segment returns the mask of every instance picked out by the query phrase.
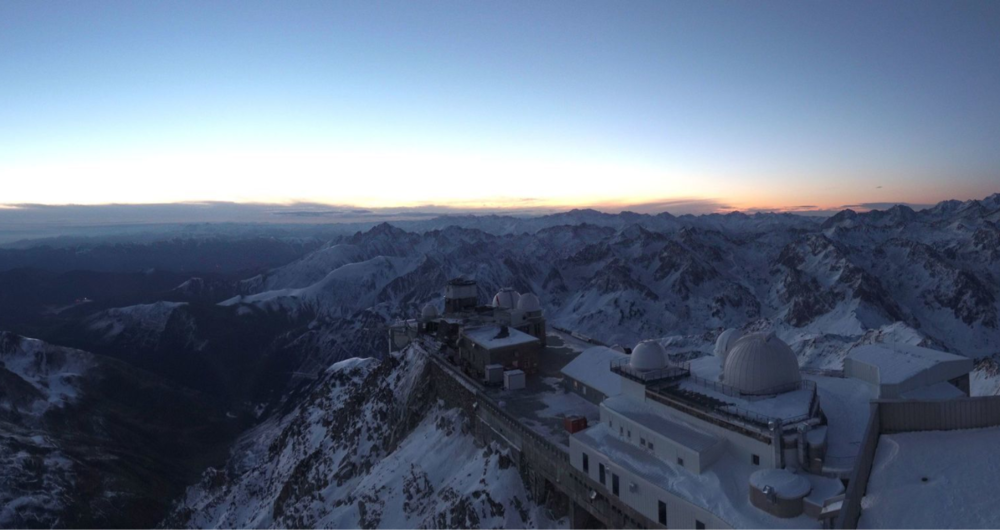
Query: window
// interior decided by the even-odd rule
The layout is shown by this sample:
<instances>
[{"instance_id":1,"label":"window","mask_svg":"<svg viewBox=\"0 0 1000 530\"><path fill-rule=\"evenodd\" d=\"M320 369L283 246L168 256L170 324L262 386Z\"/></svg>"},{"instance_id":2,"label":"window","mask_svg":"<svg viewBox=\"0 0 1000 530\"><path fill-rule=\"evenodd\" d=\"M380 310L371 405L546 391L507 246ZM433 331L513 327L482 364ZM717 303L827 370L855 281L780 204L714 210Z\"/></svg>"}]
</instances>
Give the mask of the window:
<instances>
[{"instance_id":1,"label":"window","mask_svg":"<svg viewBox=\"0 0 1000 530\"><path fill-rule=\"evenodd\" d=\"M695 529L698 530L703 530L706 528L705 523L702 522L696 519L695 522Z\"/></svg>"},{"instance_id":2,"label":"window","mask_svg":"<svg viewBox=\"0 0 1000 530\"><path fill-rule=\"evenodd\" d=\"M684 466L684 462L683 458L679 457L677 459L677 463L678 465L683 467Z\"/></svg>"},{"instance_id":3,"label":"window","mask_svg":"<svg viewBox=\"0 0 1000 530\"><path fill-rule=\"evenodd\" d=\"M630 440L631 438L631 430L629 430L631 429L627 430L627 436Z\"/></svg>"},{"instance_id":4,"label":"window","mask_svg":"<svg viewBox=\"0 0 1000 530\"><path fill-rule=\"evenodd\" d=\"M599 481L602 485L606 485L606 475L605 477L606 472L604 464L599 464Z\"/></svg>"},{"instance_id":5,"label":"window","mask_svg":"<svg viewBox=\"0 0 1000 530\"><path fill-rule=\"evenodd\" d=\"M615 496L619 496L619 478L617 474L612 473L612 492Z\"/></svg>"},{"instance_id":6,"label":"window","mask_svg":"<svg viewBox=\"0 0 1000 530\"><path fill-rule=\"evenodd\" d=\"M624 436L624 430L622 426L619 427L619 432L620 436Z\"/></svg>"},{"instance_id":7,"label":"window","mask_svg":"<svg viewBox=\"0 0 1000 530\"><path fill-rule=\"evenodd\" d=\"M654 450L654 446L652 442L653 441L649 441L648 443L647 441L647 446L650 451Z\"/></svg>"},{"instance_id":8,"label":"window","mask_svg":"<svg viewBox=\"0 0 1000 530\"><path fill-rule=\"evenodd\" d=\"M582 465L583 471L589 475L589 458L587 454L586 453L582 453Z\"/></svg>"},{"instance_id":9,"label":"window","mask_svg":"<svg viewBox=\"0 0 1000 530\"><path fill-rule=\"evenodd\" d=\"M658 505L658 520L660 524L666 526L667 524L667 506L665 502L659 500Z\"/></svg>"},{"instance_id":10,"label":"window","mask_svg":"<svg viewBox=\"0 0 1000 530\"><path fill-rule=\"evenodd\" d=\"M760 459L759 455L753 454L752 455L752 464L755 465L760 465Z\"/></svg>"},{"instance_id":11,"label":"window","mask_svg":"<svg viewBox=\"0 0 1000 530\"><path fill-rule=\"evenodd\" d=\"M640 436L640 444L643 448L644 447L646 446L646 442L645 438L641 438Z\"/></svg>"}]
</instances>

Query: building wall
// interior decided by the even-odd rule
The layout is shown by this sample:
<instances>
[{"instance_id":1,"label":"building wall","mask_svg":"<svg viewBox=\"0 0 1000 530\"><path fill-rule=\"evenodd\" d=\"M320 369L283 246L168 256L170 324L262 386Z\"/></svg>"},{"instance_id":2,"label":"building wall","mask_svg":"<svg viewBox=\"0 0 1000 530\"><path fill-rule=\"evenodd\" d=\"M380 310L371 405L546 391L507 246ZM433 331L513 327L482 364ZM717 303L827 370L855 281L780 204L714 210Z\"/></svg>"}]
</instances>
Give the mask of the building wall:
<instances>
[{"instance_id":1,"label":"building wall","mask_svg":"<svg viewBox=\"0 0 1000 530\"><path fill-rule=\"evenodd\" d=\"M770 440L766 442L747 436L716 423L708 422L652 400L646 400L647 404L659 410L663 415L676 421L687 423L698 429L713 435L725 441L724 451L728 451L737 458L747 462L752 462L754 455L758 456L761 468L769 468L778 467Z\"/></svg>"},{"instance_id":2,"label":"building wall","mask_svg":"<svg viewBox=\"0 0 1000 530\"><path fill-rule=\"evenodd\" d=\"M672 439L650 429L602 405L600 411L601 422L607 424L613 433L620 433L620 437L625 441L667 464L680 466L682 461L684 468L694 473L699 474L718 459L725 445L725 439L720 440L714 447L698 452L679 444ZM651 441L653 448L648 448Z\"/></svg>"},{"instance_id":3,"label":"building wall","mask_svg":"<svg viewBox=\"0 0 1000 530\"><path fill-rule=\"evenodd\" d=\"M567 391L572 392L581 396L594 404L599 405L607 396L598 390L584 383L570 377L564 375L562 382L563 386Z\"/></svg>"},{"instance_id":4,"label":"building wall","mask_svg":"<svg viewBox=\"0 0 1000 530\"><path fill-rule=\"evenodd\" d=\"M899 383L883 383L878 366L864 362L849 357L844 359L844 376L861 380L872 386L875 391L876 398L883 399L895 399L905 393L941 382L947 382L967 375L973 367L973 359L964 359L942 362L918 373ZM961 391L967 390L960 387Z\"/></svg>"},{"instance_id":5,"label":"building wall","mask_svg":"<svg viewBox=\"0 0 1000 530\"><path fill-rule=\"evenodd\" d=\"M587 453L589 462L586 475L595 482L600 482L599 470L601 463L606 467L605 485L601 486L601 494L608 497L615 497L612 488L613 475L619 476L619 499L652 521L658 521L658 502L665 502L667 506L667 528L694 528L696 520L705 524L706 528L733 528L728 523L677 495L636 475L617 465L602 453L592 450L578 441L575 437L570 437L570 464L583 474L583 454Z\"/></svg>"},{"instance_id":6,"label":"building wall","mask_svg":"<svg viewBox=\"0 0 1000 530\"><path fill-rule=\"evenodd\" d=\"M529 343L491 349L487 349L463 336L460 347L462 358L466 360L474 371L480 374L485 374L485 365L494 364L504 365L505 369L520 369L529 374L536 373L538 365L538 357L541 346L537 343Z\"/></svg>"}]
</instances>

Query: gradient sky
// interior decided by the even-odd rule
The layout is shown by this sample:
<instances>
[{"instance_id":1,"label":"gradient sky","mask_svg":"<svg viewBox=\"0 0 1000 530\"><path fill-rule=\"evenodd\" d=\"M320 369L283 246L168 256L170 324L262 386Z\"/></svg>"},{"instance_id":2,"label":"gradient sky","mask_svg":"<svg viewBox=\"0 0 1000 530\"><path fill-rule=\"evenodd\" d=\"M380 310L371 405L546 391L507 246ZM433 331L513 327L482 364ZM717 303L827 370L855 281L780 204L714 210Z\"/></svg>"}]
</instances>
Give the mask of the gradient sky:
<instances>
[{"instance_id":1,"label":"gradient sky","mask_svg":"<svg viewBox=\"0 0 1000 530\"><path fill-rule=\"evenodd\" d=\"M1000 190L1000 2L611 2L507 1L417 2L25 1L0 1L0 203L82 204L193 201L313 202L377 207L431 204L467 207L612 205L691 200L740 208L827 208L869 202L930 203L949 198L979 198Z\"/></svg>"}]
</instances>

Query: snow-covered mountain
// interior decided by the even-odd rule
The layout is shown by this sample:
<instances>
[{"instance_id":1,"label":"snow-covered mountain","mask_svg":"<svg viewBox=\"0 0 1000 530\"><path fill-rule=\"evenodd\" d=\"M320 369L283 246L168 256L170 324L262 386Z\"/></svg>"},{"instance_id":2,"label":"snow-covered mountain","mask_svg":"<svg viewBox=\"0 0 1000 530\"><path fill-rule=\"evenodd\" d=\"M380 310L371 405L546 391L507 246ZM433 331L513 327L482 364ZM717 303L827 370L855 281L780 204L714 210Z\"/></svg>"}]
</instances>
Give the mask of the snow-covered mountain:
<instances>
[{"instance_id":1,"label":"snow-covered mountain","mask_svg":"<svg viewBox=\"0 0 1000 530\"><path fill-rule=\"evenodd\" d=\"M413 347L382 359L350 359L331 365L291 412L270 418L241 437L226 468L207 470L200 483L190 489L164 524L170 527L476 528L495 527L551 527L554 522L531 500L512 461L493 446L476 446L467 422L458 409L446 409L435 396L421 351Z\"/></svg>"},{"instance_id":2,"label":"snow-covered mountain","mask_svg":"<svg viewBox=\"0 0 1000 530\"><path fill-rule=\"evenodd\" d=\"M167 385L163 380L114 360L4 332L0 334L0 470L0 527L81 527L152 526L160 519L170 501L204 466L221 458L230 440L243 424L227 417L204 396Z\"/></svg>"},{"instance_id":3,"label":"snow-covered mountain","mask_svg":"<svg viewBox=\"0 0 1000 530\"><path fill-rule=\"evenodd\" d=\"M825 220L784 214L682 216L576 211L536 218L452 217L379 226L317 245L293 261L241 280L201 276L143 293L118 306L94 293L82 294L97 301L75 305L33 325L47 341L79 348L62 348L8 334L0 344L0 460L12 472L0 477L0 525L140 526L159 523L169 526L483 527L559 525L529 497L510 462L494 448L477 446L460 416L434 399L418 352L386 356L386 324L414 316L426 302L440 305L444 283L457 275L477 279L482 303L504 286L538 294L550 325L572 329L610 344L632 345L641 339L658 338L678 361L706 354L722 328L773 329L794 348L805 368L837 370L850 347L877 341L925 345L977 358L972 393L1000 394L1000 194L978 201L948 201L918 212L903 206L863 213L847 210ZM148 443L164 432L182 433L176 443ZM231 446L228 441L243 420L254 424ZM153 480L172 465L185 470L160 482ZM203 458L179 461L180 454L200 454ZM129 511L147 501L153 509Z\"/></svg>"},{"instance_id":4,"label":"snow-covered mountain","mask_svg":"<svg viewBox=\"0 0 1000 530\"><path fill-rule=\"evenodd\" d=\"M388 320L413 315L423 303L439 303L444 280L461 275L477 279L482 301L503 285L539 294L551 323L580 331L610 343L630 344L644 338L695 335L732 326L773 326L789 338L833 335L858 340L873 331L902 322L923 339L949 350L976 357L992 355L1000 351L1000 295L997 216L1000 202L996 195L981 201L946 203L918 212L903 206L861 214L847 210L822 222L786 214L691 216L673 217L576 211L529 221L495 217L466 224L482 227L488 221L491 229L452 227L413 233L386 224L339 240L303 258L243 283L245 294L226 301L229 306L290 313L314 312L319 316L309 328L312 335L344 334L344 323L364 315ZM374 353L356 350L342 355Z\"/></svg>"}]
</instances>

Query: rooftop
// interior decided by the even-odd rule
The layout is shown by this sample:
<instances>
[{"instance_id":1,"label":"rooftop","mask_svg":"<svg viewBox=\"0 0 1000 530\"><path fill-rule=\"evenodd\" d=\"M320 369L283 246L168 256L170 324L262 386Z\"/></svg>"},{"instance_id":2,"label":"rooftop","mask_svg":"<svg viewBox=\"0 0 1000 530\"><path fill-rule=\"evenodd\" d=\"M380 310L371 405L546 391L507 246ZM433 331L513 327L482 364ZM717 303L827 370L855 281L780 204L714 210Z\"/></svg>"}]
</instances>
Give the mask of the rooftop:
<instances>
[{"instance_id":1,"label":"rooftop","mask_svg":"<svg viewBox=\"0 0 1000 530\"><path fill-rule=\"evenodd\" d=\"M726 453L700 475L679 466L664 462L634 445L621 440L602 423L574 435L575 439L592 449L605 455L617 465L653 484L670 491L688 502L711 512L731 526L741 528L815 528L819 526L819 522L804 515L788 519L775 518L751 505L749 501L749 481L751 473L759 469ZM818 476L816 480L825 480Z\"/></svg>"},{"instance_id":2,"label":"rooftop","mask_svg":"<svg viewBox=\"0 0 1000 530\"><path fill-rule=\"evenodd\" d=\"M614 396L621 392L621 379L610 372L612 362L628 359L628 355L603 346L595 346L585 350L561 369L562 374L597 390L607 396Z\"/></svg>"},{"instance_id":3,"label":"rooftop","mask_svg":"<svg viewBox=\"0 0 1000 530\"><path fill-rule=\"evenodd\" d=\"M1000 444L1000 426L980 429L913 432L882 435L879 440L874 463L862 507L858 528L994 528L1000 519L1000 503L996 503L996 493L1000 487L1000 452L995 450Z\"/></svg>"},{"instance_id":4,"label":"rooftop","mask_svg":"<svg viewBox=\"0 0 1000 530\"><path fill-rule=\"evenodd\" d=\"M507 327L507 332L506 336L501 336L501 326L485 326L477 328L465 329L462 334L467 337L472 341L483 348L490 349L512 346L530 343L539 343L540 341L535 337L511 327Z\"/></svg>"},{"instance_id":5,"label":"rooftop","mask_svg":"<svg viewBox=\"0 0 1000 530\"><path fill-rule=\"evenodd\" d=\"M652 410L650 406L624 396L607 398L602 404L610 410L616 412L638 424L644 426L684 447L699 453L711 448L721 442L718 438L684 423L667 418Z\"/></svg>"},{"instance_id":6,"label":"rooftop","mask_svg":"<svg viewBox=\"0 0 1000 530\"><path fill-rule=\"evenodd\" d=\"M878 367L879 381L884 384L896 384L901 383L924 371L938 364L949 362L968 362L971 371L973 361L966 357L921 347L904 344L873 344L856 347L848 353L847 358Z\"/></svg>"}]
</instances>

